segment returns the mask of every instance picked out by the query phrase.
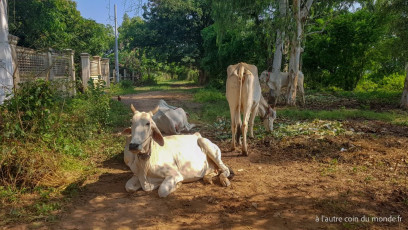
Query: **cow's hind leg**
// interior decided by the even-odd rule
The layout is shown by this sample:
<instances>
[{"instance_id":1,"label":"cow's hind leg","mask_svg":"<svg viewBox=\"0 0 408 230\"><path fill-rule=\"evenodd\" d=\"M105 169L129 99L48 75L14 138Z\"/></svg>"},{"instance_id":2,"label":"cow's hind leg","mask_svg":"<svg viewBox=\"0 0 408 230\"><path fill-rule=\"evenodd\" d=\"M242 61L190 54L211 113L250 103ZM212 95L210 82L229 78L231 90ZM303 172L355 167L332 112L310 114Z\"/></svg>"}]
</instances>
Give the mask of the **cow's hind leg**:
<instances>
[{"instance_id":1,"label":"cow's hind leg","mask_svg":"<svg viewBox=\"0 0 408 230\"><path fill-rule=\"evenodd\" d=\"M134 192L138 190L142 187L137 176L133 176L132 178L128 180L125 186L126 191L129 192Z\"/></svg>"},{"instance_id":2,"label":"cow's hind leg","mask_svg":"<svg viewBox=\"0 0 408 230\"><path fill-rule=\"evenodd\" d=\"M231 126L232 140L231 151L235 151L237 145L240 145L241 127L241 122L240 115L238 112L238 106L235 106L230 104L230 110L231 122Z\"/></svg>"},{"instance_id":3,"label":"cow's hind leg","mask_svg":"<svg viewBox=\"0 0 408 230\"><path fill-rule=\"evenodd\" d=\"M253 128L254 124L255 117L257 113L259 105L260 104L254 104L251 110L251 112L249 120L249 129L250 137L253 138L254 138Z\"/></svg>"},{"instance_id":4,"label":"cow's hind leg","mask_svg":"<svg viewBox=\"0 0 408 230\"><path fill-rule=\"evenodd\" d=\"M228 178L230 176L230 172L227 166L222 162L221 157L221 151L218 147L218 146L213 143L209 140L205 138L198 138L198 143L202 150L216 165L220 170L221 172L220 176L220 181L222 185L226 187L230 185L230 182Z\"/></svg>"}]
</instances>

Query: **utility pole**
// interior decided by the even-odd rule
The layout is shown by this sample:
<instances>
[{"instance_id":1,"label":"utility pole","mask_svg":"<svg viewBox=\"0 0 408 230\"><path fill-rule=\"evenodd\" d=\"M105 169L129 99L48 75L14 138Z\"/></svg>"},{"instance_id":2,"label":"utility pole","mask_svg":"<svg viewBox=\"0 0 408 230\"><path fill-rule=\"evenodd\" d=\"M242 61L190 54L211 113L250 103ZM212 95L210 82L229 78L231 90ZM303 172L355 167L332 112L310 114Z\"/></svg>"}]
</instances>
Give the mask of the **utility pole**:
<instances>
[{"instance_id":1,"label":"utility pole","mask_svg":"<svg viewBox=\"0 0 408 230\"><path fill-rule=\"evenodd\" d=\"M116 3L114 6L114 11L115 29L115 69L116 83L119 83L119 67L118 50L118 38L117 21L117 12Z\"/></svg>"}]
</instances>

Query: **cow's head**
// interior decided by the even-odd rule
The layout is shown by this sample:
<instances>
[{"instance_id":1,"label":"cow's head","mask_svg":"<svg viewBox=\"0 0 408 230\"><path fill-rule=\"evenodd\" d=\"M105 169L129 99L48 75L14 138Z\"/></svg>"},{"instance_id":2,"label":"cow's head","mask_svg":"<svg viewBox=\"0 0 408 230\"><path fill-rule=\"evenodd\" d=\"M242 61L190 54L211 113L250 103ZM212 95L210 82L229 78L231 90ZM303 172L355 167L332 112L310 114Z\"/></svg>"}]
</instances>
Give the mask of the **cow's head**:
<instances>
[{"instance_id":1,"label":"cow's head","mask_svg":"<svg viewBox=\"0 0 408 230\"><path fill-rule=\"evenodd\" d=\"M133 105L130 106L134 114L131 120L132 124L130 128L125 129L123 132L125 134L131 135L131 138L129 146L129 151L136 154L150 154L150 145L152 140L156 141L159 145L163 146L164 142L163 137L152 118L154 112L140 112L135 109Z\"/></svg>"},{"instance_id":2,"label":"cow's head","mask_svg":"<svg viewBox=\"0 0 408 230\"><path fill-rule=\"evenodd\" d=\"M266 130L271 132L273 131L273 127L274 121L276 118L276 110L274 109L270 106L269 105L264 116L263 117L263 123Z\"/></svg>"},{"instance_id":3,"label":"cow's head","mask_svg":"<svg viewBox=\"0 0 408 230\"><path fill-rule=\"evenodd\" d=\"M266 71L263 71L259 77L260 83L263 84L267 84L268 80L269 82L270 73L271 72L269 72L265 70Z\"/></svg>"}]
</instances>

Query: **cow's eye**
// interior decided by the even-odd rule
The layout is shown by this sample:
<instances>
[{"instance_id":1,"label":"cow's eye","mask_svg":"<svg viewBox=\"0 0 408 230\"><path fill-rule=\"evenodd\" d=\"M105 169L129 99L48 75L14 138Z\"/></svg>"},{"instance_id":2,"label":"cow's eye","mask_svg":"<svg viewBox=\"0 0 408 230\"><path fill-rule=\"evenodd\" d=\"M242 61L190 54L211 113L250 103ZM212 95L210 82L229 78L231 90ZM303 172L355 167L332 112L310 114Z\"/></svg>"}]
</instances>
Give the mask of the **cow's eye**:
<instances>
[{"instance_id":1,"label":"cow's eye","mask_svg":"<svg viewBox=\"0 0 408 230\"><path fill-rule=\"evenodd\" d=\"M150 122L148 122L147 121L146 126L150 126Z\"/></svg>"}]
</instances>

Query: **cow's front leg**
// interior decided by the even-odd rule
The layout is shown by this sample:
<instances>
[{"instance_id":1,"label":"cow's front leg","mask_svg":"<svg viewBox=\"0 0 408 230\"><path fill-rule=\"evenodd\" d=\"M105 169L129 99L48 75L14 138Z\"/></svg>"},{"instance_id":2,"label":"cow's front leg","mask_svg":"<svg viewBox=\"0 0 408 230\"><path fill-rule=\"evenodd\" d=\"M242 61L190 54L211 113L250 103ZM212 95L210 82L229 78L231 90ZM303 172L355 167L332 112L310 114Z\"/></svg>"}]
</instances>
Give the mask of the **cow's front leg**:
<instances>
[{"instance_id":1,"label":"cow's front leg","mask_svg":"<svg viewBox=\"0 0 408 230\"><path fill-rule=\"evenodd\" d=\"M206 172L203 178L203 180L204 182L209 184L213 184L213 180L212 182L213 177L217 176L217 174L216 170L213 169L215 168L209 167Z\"/></svg>"},{"instance_id":2,"label":"cow's front leg","mask_svg":"<svg viewBox=\"0 0 408 230\"><path fill-rule=\"evenodd\" d=\"M125 186L126 191L129 192L134 192L138 190L142 187L137 176L134 175L131 179L128 180Z\"/></svg>"},{"instance_id":3,"label":"cow's front leg","mask_svg":"<svg viewBox=\"0 0 408 230\"><path fill-rule=\"evenodd\" d=\"M183 177L179 174L175 176L167 176L164 180L160 186L158 191L159 197L166 197L171 193L181 186L181 182L183 181Z\"/></svg>"}]
</instances>

